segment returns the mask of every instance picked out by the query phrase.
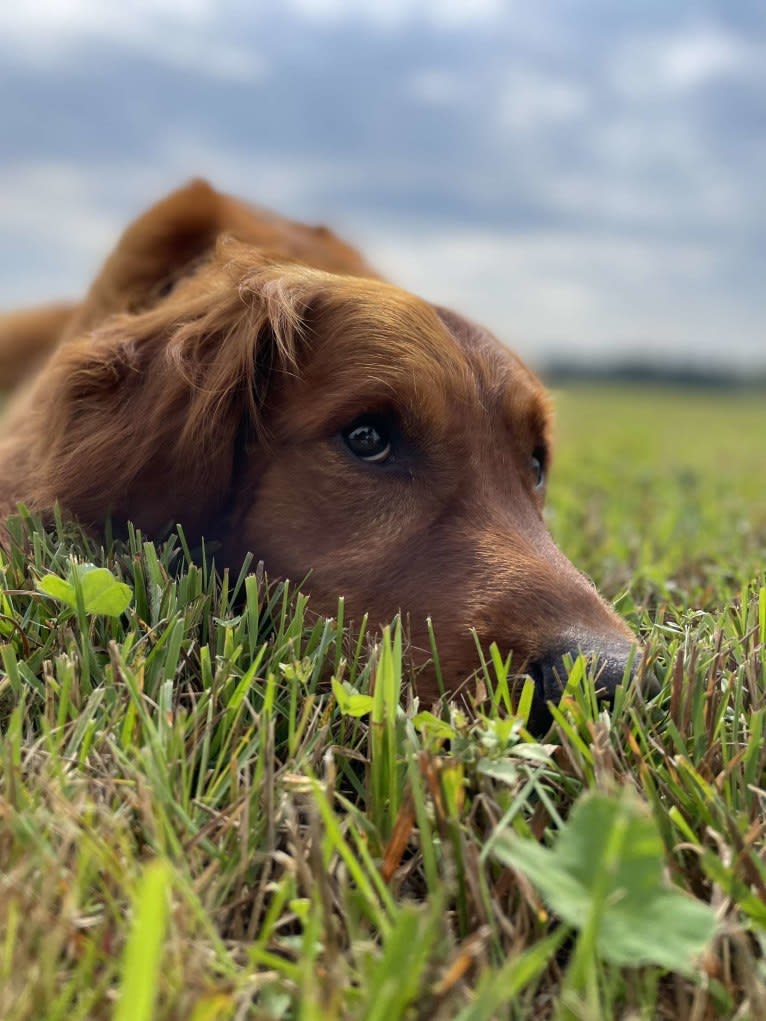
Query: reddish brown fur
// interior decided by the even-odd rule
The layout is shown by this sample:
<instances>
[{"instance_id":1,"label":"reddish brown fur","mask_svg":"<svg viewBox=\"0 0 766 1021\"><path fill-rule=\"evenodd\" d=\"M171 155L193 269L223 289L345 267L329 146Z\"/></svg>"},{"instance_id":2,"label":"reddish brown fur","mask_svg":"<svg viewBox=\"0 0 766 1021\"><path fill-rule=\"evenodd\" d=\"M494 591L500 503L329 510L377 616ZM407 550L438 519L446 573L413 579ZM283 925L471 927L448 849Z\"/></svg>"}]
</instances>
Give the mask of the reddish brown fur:
<instances>
[{"instance_id":1,"label":"reddish brown fur","mask_svg":"<svg viewBox=\"0 0 766 1021\"><path fill-rule=\"evenodd\" d=\"M542 494L535 489L529 460L533 449L550 446L550 406L541 384L527 368L483 329L378 279L358 254L325 229L297 225L221 195L202 182L194 182L157 205L129 228L81 305L51 317L46 343L53 351L31 390L17 399L6 423L0 453L0 493L7 514L18 500L45 512L57 501L88 525L98 529L107 515L133 521L152 535L180 520L188 534L221 541L223 562L235 565L250 551L274 574L304 580L315 610L332 614L341 594L353 618L368 610L374 622L386 622L400 609L410 616L414 648L427 648L425 617L433 617L446 681L454 690L477 665L470 627L526 663L570 649L631 646L631 632L552 543L542 520ZM401 452L389 465L370 465L355 460L338 435L345 425L372 410L401 423ZM425 675L424 694L434 694L433 678ZM0 347L10 330L0 320ZM40 336L28 354L39 358Z\"/></svg>"},{"instance_id":2,"label":"reddish brown fur","mask_svg":"<svg viewBox=\"0 0 766 1021\"><path fill-rule=\"evenodd\" d=\"M58 341L74 313L75 306L68 303L59 303L36 308L16 311L0 316L0 389L7 390L17 386L37 372Z\"/></svg>"}]
</instances>

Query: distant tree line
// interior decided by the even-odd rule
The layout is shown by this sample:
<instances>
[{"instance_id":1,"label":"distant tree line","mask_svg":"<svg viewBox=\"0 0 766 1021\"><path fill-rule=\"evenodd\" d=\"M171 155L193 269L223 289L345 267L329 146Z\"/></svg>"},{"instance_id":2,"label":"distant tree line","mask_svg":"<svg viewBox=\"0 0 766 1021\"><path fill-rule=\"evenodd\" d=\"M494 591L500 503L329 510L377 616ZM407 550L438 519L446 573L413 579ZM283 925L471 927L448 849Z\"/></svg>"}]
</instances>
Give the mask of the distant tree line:
<instances>
[{"instance_id":1,"label":"distant tree line","mask_svg":"<svg viewBox=\"0 0 766 1021\"><path fill-rule=\"evenodd\" d=\"M733 389L749 389L766 388L766 368L760 368L751 374L709 365L667 364L626 361L602 365L555 359L540 367L540 374L549 384L556 385L578 382L627 383L706 388Z\"/></svg>"}]
</instances>

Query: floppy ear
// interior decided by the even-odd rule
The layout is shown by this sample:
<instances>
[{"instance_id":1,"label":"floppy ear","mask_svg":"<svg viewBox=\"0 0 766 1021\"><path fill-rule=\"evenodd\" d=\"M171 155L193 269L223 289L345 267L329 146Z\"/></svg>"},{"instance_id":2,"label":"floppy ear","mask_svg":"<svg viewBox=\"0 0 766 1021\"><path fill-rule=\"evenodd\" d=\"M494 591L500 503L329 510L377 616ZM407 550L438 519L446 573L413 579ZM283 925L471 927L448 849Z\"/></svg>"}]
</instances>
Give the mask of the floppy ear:
<instances>
[{"instance_id":1,"label":"floppy ear","mask_svg":"<svg viewBox=\"0 0 766 1021\"><path fill-rule=\"evenodd\" d=\"M209 534L228 501L238 441L263 434L262 409L273 371L296 364L301 343L302 314L327 275L304 267L273 264L231 240L220 245L216 261L182 284L172 296L143 314L116 316L97 332L62 347L45 369L38 384L33 435L37 443L26 459L31 466L25 497L33 506L47 510L57 500L86 524L100 527L108 514L154 532L181 519L190 535Z\"/></svg>"},{"instance_id":2,"label":"floppy ear","mask_svg":"<svg viewBox=\"0 0 766 1021\"><path fill-rule=\"evenodd\" d=\"M110 315L122 312L137 312L149 307L173 286L179 278L190 271L202 256L213 251L219 234L226 228L224 213L224 197L202 179L195 179L159 201L128 226L102 268L68 328L64 339L72 338L104 321Z\"/></svg>"},{"instance_id":3,"label":"floppy ear","mask_svg":"<svg viewBox=\"0 0 766 1021\"><path fill-rule=\"evenodd\" d=\"M212 256L219 237L228 234L274 255L329 271L360 276L376 276L359 253L324 227L308 227L264 210L259 210L216 190L204 180L195 179L159 201L128 226L66 329L63 339L69 340L99 325L115 313L144 311L158 303L185 277L193 273L208 256Z\"/></svg>"}]
</instances>

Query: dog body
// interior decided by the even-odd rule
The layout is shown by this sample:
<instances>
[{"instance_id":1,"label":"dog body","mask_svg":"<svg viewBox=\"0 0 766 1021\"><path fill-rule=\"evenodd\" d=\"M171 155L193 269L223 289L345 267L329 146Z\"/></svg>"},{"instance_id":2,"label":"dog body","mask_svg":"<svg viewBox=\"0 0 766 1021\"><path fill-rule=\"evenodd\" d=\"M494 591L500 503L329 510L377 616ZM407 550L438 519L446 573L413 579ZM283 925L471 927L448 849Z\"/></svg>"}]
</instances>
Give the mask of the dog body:
<instances>
[{"instance_id":1,"label":"dog body","mask_svg":"<svg viewBox=\"0 0 766 1021\"><path fill-rule=\"evenodd\" d=\"M472 627L483 643L495 642L536 677L541 698L556 697L562 656L582 651L597 658L606 694L621 681L636 646L630 630L555 546L543 523L542 510L550 448L550 407L542 385L523 363L482 328L380 280L358 253L325 228L310 228L247 206L197 180L164 200L128 228L83 302L0 319L0 350L7 381L17 382L27 364L36 373L8 412L0 448L0 498L7 515L19 500L44 513L57 501L89 527L100 529L106 517L134 522L151 536L180 521L189 535L219 542L221 562L235 567L249 551L274 575L304 580L314 610L332 615L342 594L352 617L387 623L401 609L409 618L413 648L428 656L427 617L433 620L446 687L454 691L477 667ZM423 673L423 695L435 696L434 674Z\"/></svg>"}]
</instances>

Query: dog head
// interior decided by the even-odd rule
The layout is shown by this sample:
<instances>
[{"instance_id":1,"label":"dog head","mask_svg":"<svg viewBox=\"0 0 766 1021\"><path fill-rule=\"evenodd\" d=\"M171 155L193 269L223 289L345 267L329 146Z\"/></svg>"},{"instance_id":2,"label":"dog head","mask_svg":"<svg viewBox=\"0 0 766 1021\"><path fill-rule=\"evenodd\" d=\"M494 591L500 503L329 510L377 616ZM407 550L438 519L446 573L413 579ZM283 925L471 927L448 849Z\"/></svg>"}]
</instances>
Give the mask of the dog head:
<instances>
[{"instance_id":1,"label":"dog head","mask_svg":"<svg viewBox=\"0 0 766 1021\"><path fill-rule=\"evenodd\" d=\"M433 620L446 688L458 688L477 666L473 629L485 644L493 641L536 678L541 701L559 692L562 657L582 651L596 659L607 697L622 679L636 648L633 634L554 544L543 522L543 506L551 450L549 401L539 380L483 328L375 278L328 272L240 240L224 239L186 264L171 290L141 284L134 310L112 316L90 334L78 329L49 363L38 384L27 500L45 508L58 500L83 521L99 528L107 515L134 522L151 534L180 521L189 534L219 541L223 562L235 565L252 552L272 574L303 582L314 610L332 615L342 594L351 617L384 624L401 610L410 620L412 647L428 658L427 617ZM436 695L434 676L425 672L422 679L424 697ZM116 299L96 297L110 312Z\"/></svg>"}]
</instances>

